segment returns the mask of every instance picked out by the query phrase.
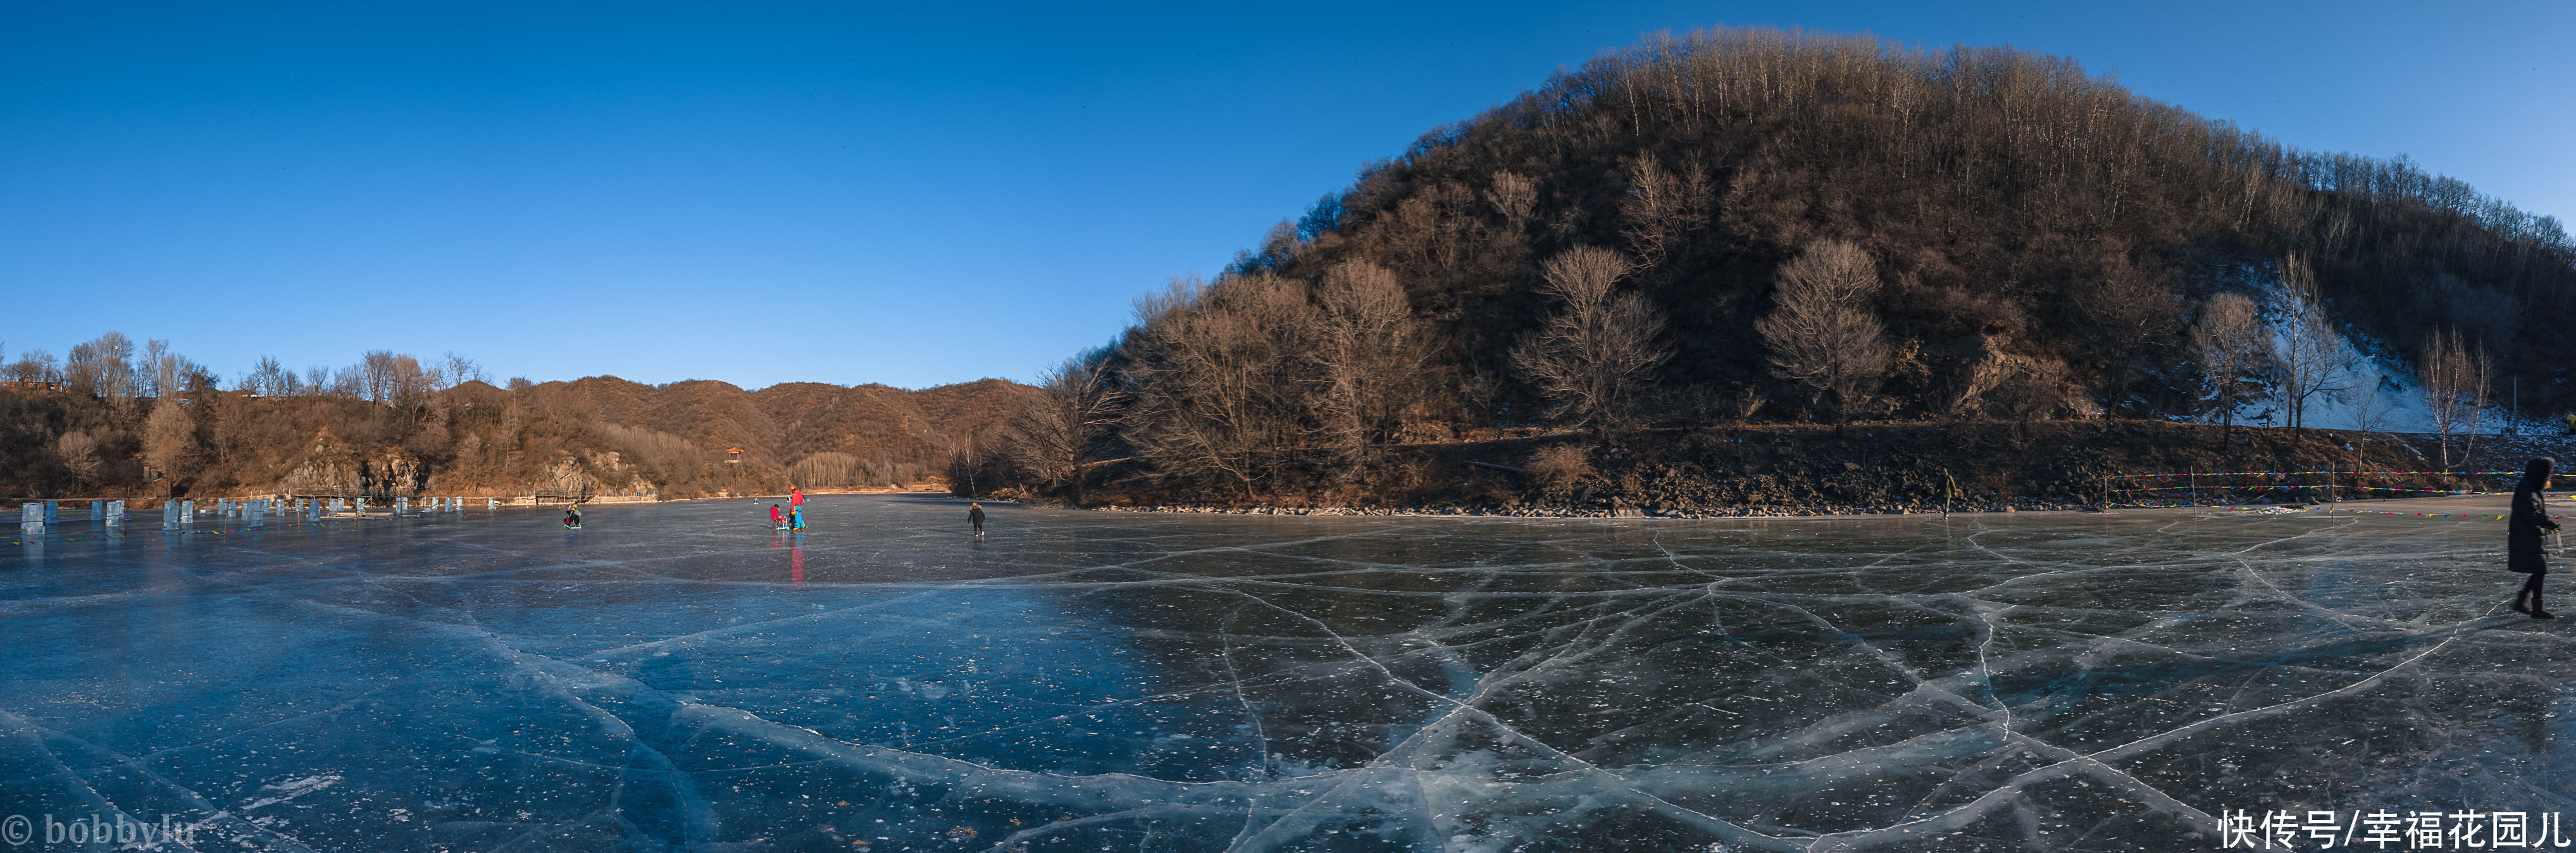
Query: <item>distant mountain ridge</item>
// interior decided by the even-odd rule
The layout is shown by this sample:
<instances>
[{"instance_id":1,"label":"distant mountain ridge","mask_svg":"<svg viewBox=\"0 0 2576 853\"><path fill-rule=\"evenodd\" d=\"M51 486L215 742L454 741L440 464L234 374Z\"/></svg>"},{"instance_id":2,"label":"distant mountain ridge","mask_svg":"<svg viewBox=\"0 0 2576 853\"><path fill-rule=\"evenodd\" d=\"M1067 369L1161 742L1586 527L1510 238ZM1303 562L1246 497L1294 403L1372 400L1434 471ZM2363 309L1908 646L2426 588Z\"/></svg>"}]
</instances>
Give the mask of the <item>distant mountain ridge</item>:
<instances>
[{"instance_id":1,"label":"distant mountain ridge","mask_svg":"<svg viewBox=\"0 0 2576 853\"><path fill-rule=\"evenodd\" d=\"M998 426L1022 386L996 378L914 391L874 383L846 386L812 382L779 383L752 392L722 381L693 380L652 387L611 376L594 376L563 383L545 383L598 407L602 422L647 429L679 437L713 455L739 447L744 452L741 465L752 470L788 472L801 462L825 453L853 456L869 486L912 481L940 469L965 442ZM799 483L791 475L783 482L824 488L863 484L855 482Z\"/></svg>"},{"instance_id":2,"label":"distant mountain ridge","mask_svg":"<svg viewBox=\"0 0 2576 853\"><path fill-rule=\"evenodd\" d=\"M476 380L398 400L373 400L342 394L263 396L237 392L191 392L167 408L152 399L0 388L0 490L22 496L118 495L259 495L307 490L361 491L381 496L651 493L670 498L909 484L937 474L954 454L992 436L1027 387L994 378L915 391L874 384L783 383L751 392L722 381L693 380L654 386L605 375L504 389Z\"/></svg>"}]
</instances>

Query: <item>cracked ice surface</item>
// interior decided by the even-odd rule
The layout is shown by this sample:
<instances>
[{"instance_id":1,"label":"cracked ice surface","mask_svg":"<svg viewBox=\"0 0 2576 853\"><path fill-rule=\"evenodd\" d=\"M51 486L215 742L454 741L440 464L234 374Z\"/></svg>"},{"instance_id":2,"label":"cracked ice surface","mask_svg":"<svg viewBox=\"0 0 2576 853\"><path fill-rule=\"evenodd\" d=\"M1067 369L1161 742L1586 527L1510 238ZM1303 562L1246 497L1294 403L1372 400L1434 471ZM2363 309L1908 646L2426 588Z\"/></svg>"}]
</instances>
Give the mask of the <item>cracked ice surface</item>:
<instances>
[{"instance_id":1,"label":"cracked ice surface","mask_svg":"<svg viewBox=\"0 0 2576 853\"><path fill-rule=\"evenodd\" d=\"M2496 523L2385 517L2141 515L1822 521L1719 521L1177 516L999 508L988 540L967 538L954 500L906 496L815 498L815 530L791 538L766 530L764 503L720 502L598 508L580 533L539 514L334 524L278 531L60 542L0 554L0 814L179 816L207 850L1459 850L2139 850L2216 848L2209 817L2222 809L2568 809L2567 648L2558 625L2512 615Z\"/></svg>"}]
</instances>

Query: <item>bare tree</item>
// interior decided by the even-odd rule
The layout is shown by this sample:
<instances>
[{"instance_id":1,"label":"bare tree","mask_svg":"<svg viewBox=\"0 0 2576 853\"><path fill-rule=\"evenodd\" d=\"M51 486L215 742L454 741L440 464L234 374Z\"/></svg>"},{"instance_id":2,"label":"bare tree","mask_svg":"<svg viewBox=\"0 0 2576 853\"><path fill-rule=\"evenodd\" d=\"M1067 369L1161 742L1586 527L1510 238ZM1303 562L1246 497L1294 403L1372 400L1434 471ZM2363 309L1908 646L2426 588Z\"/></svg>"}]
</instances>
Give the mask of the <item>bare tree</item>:
<instances>
[{"instance_id":1,"label":"bare tree","mask_svg":"<svg viewBox=\"0 0 2576 853\"><path fill-rule=\"evenodd\" d=\"M1297 356L1305 344L1299 334L1315 327L1312 310L1299 283L1262 274L1231 276L1210 285L1178 279L1167 290L1138 299L1139 324L1127 336L1133 357L1123 367L1135 401L1126 411L1128 440L1160 470L1174 475L1217 474L1233 479L1249 498L1279 451L1291 446L1305 431L1300 422L1313 378L1293 369L1308 363Z\"/></svg>"},{"instance_id":2,"label":"bare tree","mask_svg":"<svg viewBox=\"0 0 2576 853\"><path fill-rule=\"evenodd\" d=\"M2308 408L2324 399L2339 399L2353 387L2349 380L2351 359L2327 314L2321 291L2303 256L2293 252L2281 263L2282 291L2279 313L2279 369L2276 396L2292 428L2305 427Z\"/></svg>"},{"instance_id":3,"label":"bare tree","mask_svg":"<svg viewBox=\"0 0 2576 853\"><path fill-rule=\"evenodd\" d=\"M852 454L840 452L821 452L806 457L789 467L789 476L792 483L805 488L843 488L867 486L872 473L864 463Z\"/></svg>"},{"instance_id":4,"label":"bare tree","mask_svg":"<svg viewBox=\"0 0 2576 853\"><path fill-rule=\"evenodd\" d=\"M348 377L354 396L376 403L394 406L409 406L421 403L428 394L443 387L443 378L438 370L424 367L415 357L383 350L365 352L360 362L351 369Z\"/></svg>"},{"instance_id":5,"label":"bare tree","mask_svg":"<svg viewBox=\"0 0 2576 853\"><path fill-rule=\"evenodd\" d=\"M1106 363L1105 351L1073 357L1041 374L1036 387L1027 392L1007 423L1015 439L1008 450L1015 461L1049 485L1069 487L1074 504L1084 502L1085 471L1099 443L1116 423L1123 395Z\"/></svg>"},{"instance_id":6,"label":"bare tree","mask_svg":"<svg viewBox=\"0 0 2576 853\"><path fill-rule=\"evenodd\" d=\"M1138 322L1123 343L1120 381L1129 402L1120 407L1125 439L1159 471L1172 475L1215 474L1234 479L1249 494L1288 450L1321 446L1358 450L1399 435L1418 391L1425 336L1394 273L1370 263L1347 259L1324 269L1319 283L1279 277L1264 270L1233 273L1208 286L1185 280L1137 300ZM1035 439L1029 468L1051 478L1072 476L1063 462L1072 448L1062 437L1079 420L1057 411L1027 431Z\"/></svg>"},{"instance_id":7,"label":"bare tree","mask_svg":"<svg viewBox=\"0 0 2576 853\"><path fill-rule=\"evenodd\" d=\"M24 382L64 382L63 370L55 356L42 349L23 351L19 358L5 367L5 379Z\"/></svg>"},{"instance_id":8,"label":"bare tree","mask_svg":"<svg viewBox=\"0 0 2576 853\"><path fill-rule=\"evenodd\" d=\"M1537 197L1536 182L1515 172L1501 171L1494 174L1485 198L1503 217L1513 233L1524 233L1535 211Z\"/></svg>"},{"instance_id":9,"label":"bare tree","mask_svg":"<svg viewBox=\"0 0 2576 853\"><path fill-rule=\"evenodd\" d=\"M470 381L489 382L488 376L478 363L452 351L448 351L443 356L434 374L439 379L436 390L444 390Z\"/></svg>"},{"instance_id":10,"label":"bare tree","mask_svg":"<svg viewBox=\"0 0 2576 853\"><path fill-rule=\"evenodd\" d=\"M149 339L140 358L135 364L142 396L156 398L175 397L183 390L182 383L183 370L180 358L171 350L169 342L163 339Z\"/></svg>"},{"instance_id":11,"label":"bare tree","mask_svg":"<svg viewBox=\"0 0 2576 853\"><path fill-rule=\"evenodd\" d=\"M2274 366L2274 344L2270 327L2262 322L2256 303L2239 293L2221 293L2208 300L2191 334L2192 348L2205 384L2203 399L2219 416L2223 427L2232 427L2233 418L2241 408L2259 397Z\"/></svg>"},{"instance_id":12,"label":"bare tree","mask_svg":"<svg viewBox=\"0 0 2576 853\"><path fill-rule=\"evenodd\" d=\"M2483 420L2493 405L2492 388L2492 365L2482 345L2475 358L2475 371L2480 394L2470 413L2470 422L2466 431L2466 439L2461 457L2463 464L2474 458L2475 444L2483 432Z\"/></svg>"},{"instance_id":13,"label":"bare tree","mask_svg":"<svg viewBox=\"0 0 2576 853\"><path fill-rule=\"evenodd\" d=\"M979 477L989 459L982 449L979 433L970 433L962 439L952 438L948 466L948 473L953 493L971 497L981 497L983 493ZM965 488L963 492L954 491L960 483Z\"/></svg>"},{"instance_id":14,"label":"bare tree","mask_svg":"<svg viewBox=\"0 0 2576 853\"><path fill-rule=\"evenodd\" d=\"M1642 153L1627 163L1628 192L1620 202L1622 233L1644 267L1661 264L1687 237L1688 233L1707 222L1715 191L1705 170L1695 163L1687 163L1678 171L1665 168L1651 152Z\"/></svg>"},{"instance_id":15,"label":"bare tree","mask_svg":"<svg viewBox=\"0 0 2576 853\"><path fill-rule=\"evenodd\" d=\"M64 433L55 440L51 449L55 457L74 478L82 484L95 483L101 468L101 461L97 454L98 446L96 441L88 432L76 429Z\"/></svg>"},{"instance_id":16,"label":"bare tree","mask_svg":"<svg viewBox=\"0 0 2576 853\"><path fill-rule=\"evenodd\" d=\"M1321 420L1320 427L1338 447L1359 447L1393 438L1418 381L1423 336L1404 291L1393 272L1363 261L1350 261L1329 269L1315 292L1315 326L1307 352L1320 382L1313 408Z\"/></svg>"},{"instance_id":17,"label":"bare tree","mask_svg":"<svg viewBox=\"0 0 2576 853\"><path fill-rule=\"evenodd\" d=\"M2456 330L2436 330L2418 364L2418 395L2425 406L2437 433L2441 464L2446 471L2452 463L2448 439L2465 426L2473 430L2487 402L2490 383L2490 361L2482 346L2464 346Z\"/></svg>"},{"instance_id":18,"label":"bare tree","mask_svg":"<svg viewBox=\"0 0 2576 853\"><path fill-rule=\"evenodd\" d=\"M353 366L357 397L371 402L384 403L391 402L394 396L396 354L385 350L377 350L364 353L358 364Z\"/></svg>"},{"instance_id":19,"label":"bare tree","mask_svg":"<svg viewBox=\"0 0 2576 853\"><path fill-rule=\"evenodd\" d=\"M155 398L180 396L192 390L211 390L217 381L209 368L172 350L167 340L153 339L147 342L142 353L131 361L134 379L139 396Z\"/></svg>"},{"instance_id":20,"label":"bare tree","mask_svg":"<svg viewBox=\"0 0 2576 853\"><path fill-rule=\"evenodd\" d=\"M240 389L267 396L292 396L302 392L303 381L294 370L285 368L275 357L261 356L255 363L253 369L245 373L239 383Z\"/></svg>"},{"instance_id":21,"label":"bare tree","mask_svg":"<svg viewBox=\"0 0 2576 853\"><path fill-rule=\"evenodd\" d=\"M137 354L131 339L121 333L110 331L91 341L73 346L66 360L66 381L75 389L98 395L120 404L133 398L138 392L138 384L131 358Z\"/></svg>"},{"instance_id":22,"label":"bare tree","mask_svg":"<svg viewBox=\"0 0 2576 853\"><path fill-rule=\"evenodd\" d=\"M1820 398L1830 395L1839 423L1866 409L1890 367L1893 355L1883 326L1870 307L1870 298L1882 286L1875 263L1859 246L1838 240L1815 244L1783 268L1774 296L1774 310L1755 325L1772 352L1769 362L1775 376L1809 385Z\"/></svg>"},{"instance_id":23,"label":"bare tree","mask_svg":"<svg viewBox=\"0 0 2576 853\"><path fill-rule=\"evenodd\" d=\"M2164 348L2155 345L2171 336L2182 314L2181 301L2170 285L2131 266L2123 264L2109 266L2098 279L2076 289L2072 302L2088 327L2085 332L2103 369L2101 378L2104 395L2114 410L2128 408L2137 379L2150 373Z\"/></svg>"},{"instance_id":24,"label":"bare tree","mask_svg":"<svg viewBox=\"0 0 2576 853\"><path fill-rule=\"evenodd\" d=\"M1406 199L1390 214L1372 223L1368 228L1390 251L1383 257L1392 265L1412 273L1433 273L1456 270L1483 227L1483 219L1470 215L1479 199L1477 192L1458 181L1439 181Z\"/></svg>"},{"instance_id":25,"label":"bare tree","mask_svg":"<svg viewBox=\"0 0 2576 853\"><path fill-rule=\"evenodd\" d=\"M176 396L157 399L145 424L144 437L146 463L153 468L165 472L177 481L188 468L197 447L194 423Z\"/></svg>"},{"instance_id":26,"label":"bare tree","mask_svg":"<svg viewBox=\"0 0 2576 853\"><path fill-rule=\"evenodd\" d=\"M2385 432L2391 428L2390 420L2391 410L2379 391L2396 389L2387 377L2379 373L2377 362L2364 358L2358 362L2350 382L2356 388L2352 412L2354 429L2366 432Z\"/></svg>"},{"instance_id":27,"label":"bare tree","mask_svg":"<svg viewBox=\"0 0 2576 853\"><path fill-rule=\"evenodd\" d=\"M1637 392L1646 384L1651 370L1669 358L1670 352L1655 342L1666 324L1661 314L1636 293L1615 291L1615 285L1633 267L1627 258L1614 250L1579 246L1550 258L1542 266L1545 283L1541 290L1565 303L1561 310L1538 329L1525 336L1510 354L1516 370L1579 424L1594 423L1607 434L1624 429L1633 418Z\"/></svg>"}]
</instances>

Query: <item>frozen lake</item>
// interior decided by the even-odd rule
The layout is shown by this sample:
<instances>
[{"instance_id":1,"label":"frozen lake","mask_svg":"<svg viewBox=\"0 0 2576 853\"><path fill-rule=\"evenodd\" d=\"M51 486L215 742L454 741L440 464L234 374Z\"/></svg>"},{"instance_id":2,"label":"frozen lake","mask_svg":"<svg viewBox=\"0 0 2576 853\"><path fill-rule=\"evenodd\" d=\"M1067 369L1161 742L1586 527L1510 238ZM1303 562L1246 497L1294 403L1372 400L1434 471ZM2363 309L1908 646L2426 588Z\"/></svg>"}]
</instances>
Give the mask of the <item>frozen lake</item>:
<instances>
[{"instance_id":1,"label":"frozen lake","mask_svg":"<svg viewBox=\"0 0 2576 853\"><path fill-rule=\"evenodd\" d=\"M1748 521L1227 517L994 508L989 538L967 536L962 501L919 495L816 497L808 533L773 534L760 501L598 507L578 533L537 512L170 536L142 526L123 538L12 545L0 553L0 813L27 816L40 846L49 819L194 823L197 850L1574 850L2216 850L2219 814L2332 811L2333 835L2371 811L2573 812L2567 627L2504 610L2519 576L2501 570L2501 522L2319 513L2231 517L2192 513Z\"/></svg>"}]
</instances>

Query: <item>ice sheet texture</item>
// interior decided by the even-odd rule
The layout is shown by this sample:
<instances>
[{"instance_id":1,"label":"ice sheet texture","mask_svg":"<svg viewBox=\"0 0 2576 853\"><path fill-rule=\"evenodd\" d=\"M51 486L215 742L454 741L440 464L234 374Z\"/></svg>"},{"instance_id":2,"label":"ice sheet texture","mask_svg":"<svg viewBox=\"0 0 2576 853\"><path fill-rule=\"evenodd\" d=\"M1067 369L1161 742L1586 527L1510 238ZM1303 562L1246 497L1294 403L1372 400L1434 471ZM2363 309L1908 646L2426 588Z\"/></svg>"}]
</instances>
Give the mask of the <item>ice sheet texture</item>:
<instances>
[{"instance_id":1,"label":"ice sheet texture","mask_svg":"<svg viewBox=\"0 0 2576 853\"><path fill-rule=\"evenodd\" d=\"M180 816L207 850L1779 850L2213 850L2212 817L2223 809L2569 810L2566 621L2539 623L2503 609L2521 576L2504 572L2497 523L2380 517L2144 515L1761 522L1174 516L992 507L992 533L972 539L959 502L933 497L821 497L803 535L768 530L765 503L736 501L596 508L576 533L545 512L335 523L284 530L53 542L0 553L0 814Z\"/></svg>"}]
</instances>

